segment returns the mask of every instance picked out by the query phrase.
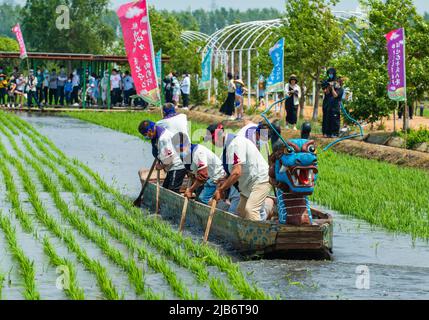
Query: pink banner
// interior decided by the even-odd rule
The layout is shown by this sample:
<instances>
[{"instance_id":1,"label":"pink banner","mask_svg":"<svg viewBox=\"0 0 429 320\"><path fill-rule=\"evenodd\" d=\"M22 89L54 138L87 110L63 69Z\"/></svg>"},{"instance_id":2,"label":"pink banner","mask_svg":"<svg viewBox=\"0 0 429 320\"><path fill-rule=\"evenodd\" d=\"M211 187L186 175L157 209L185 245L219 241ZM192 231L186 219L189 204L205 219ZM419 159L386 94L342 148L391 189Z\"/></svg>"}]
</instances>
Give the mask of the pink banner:
<instances>
[{"instance_id":1,"label":"pink banner","mask_svg":"<svg viewBox=\"0 0 429 320\"><path fill-rule=\"evenodd\" d=\"M26 49L22 32L19 24L18 24L12 28L12 32L15 33L17 40L19 44L20 50L20 58L23 59L28 58Z\"/></svg>"},{"instance_id":2,"label":"pink banner","mask_svg":"<svg viewBox=\"0 0 429 320\"><path fill-rule=\"evenodd\" d=\"M120 20L128 59L138 95L148 102L155 105L160 105L161 101L158 87L155 60L155 56L153 47L149 17L149 13L146 0L141 0L125 4L118 9L117 14Z\"/></svg>"}]
</instances>

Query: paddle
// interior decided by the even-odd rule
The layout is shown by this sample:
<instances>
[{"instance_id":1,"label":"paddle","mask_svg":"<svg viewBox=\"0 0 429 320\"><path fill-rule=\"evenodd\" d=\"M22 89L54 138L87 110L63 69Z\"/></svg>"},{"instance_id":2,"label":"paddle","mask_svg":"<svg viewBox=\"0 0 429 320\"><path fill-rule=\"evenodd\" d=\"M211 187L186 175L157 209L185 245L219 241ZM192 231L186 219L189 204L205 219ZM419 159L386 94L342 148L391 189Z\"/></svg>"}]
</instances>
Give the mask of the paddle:
<instances>
[{"instance_id":1,"label":"paddle","mask_svg":"<svg viewBox=\"0 0 429 320\"><path fill-rule=\"evenodd\" d=\"M159 214L160 212L160 205L159 201L160 191L160 170L157 170L157 177L156 194L156 210L155 214Z\"/></svg>"},{"instance_id":2,"label":"paddle","mask_svg":"<svg viewBox=\"0 0 429 320\"><path fill-rule=\"evenodd\" d=\"M216 211L217 201L213 199L212 202L211 209L207 224L204 236L203 242L206 243L207 243L208 238L212 223L215 212Z\"/></svg>"},{"instance_id":3,"label":"paddle","mask_svg":"<svg viewBox=\"0 0 429 320\"><path fill-rule=\"evenodd\" d=\"M140 193L138 197L134 202L134 206L139 207L141 207L141 204L144 193L147 186L155 168L157 161L157 159L154 160L154 161L147 177Z\"/></svg>"},{"instance_id":4,"label":"paddle","mask_svg":"<svg viewBox=\"0 0 429 320\"><path fill-rule=\"evenodd\" d=\"M183 231L184 226L186 218L188 203L189 203L189 199L186 197L185 196L184 204L183 206L181 218L179 228L179 232L182 233ZM191 187L192 183L192 181L190 177L189 178L187 186L187 189Z\"/></svg>"}]
</instances>

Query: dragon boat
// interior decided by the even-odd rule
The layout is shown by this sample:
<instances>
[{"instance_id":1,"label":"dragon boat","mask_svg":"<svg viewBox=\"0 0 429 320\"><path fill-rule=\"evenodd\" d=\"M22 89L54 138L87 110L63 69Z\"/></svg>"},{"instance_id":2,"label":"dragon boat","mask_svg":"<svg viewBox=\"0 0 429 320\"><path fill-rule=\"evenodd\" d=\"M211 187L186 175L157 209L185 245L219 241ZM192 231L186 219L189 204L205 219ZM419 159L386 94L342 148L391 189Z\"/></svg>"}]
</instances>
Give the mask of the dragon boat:
<instances>
[{"instance_id":1,"label":"dragon boat","mask_svg":"<svg viewBox=\"0 0 429 320\"><path fill-rule=\"evenodd\" d=\"M314 141L302 139L288 141L276 149L269 159L270 169L270 181L275 190L275 201L278 213L278 220L261 222L245 220L238 216L219 209L215 213L211 228L210 235L226 242L243 255L253 257L307 259L331 259L333 244L333 219L331 215L310 207L308 196L313 193L318 174L316 151ZM160 187L159 203L161 216L179 223L185 198L181 195ZM187 209L186 224L204 230L207 224L210 211L210 207L196 201L190 201ZM156 210L156 180L149 180L142 203L151 210ZM143 179L147 176L147 172L140 175Z\"/></svg>"}]
</instances>

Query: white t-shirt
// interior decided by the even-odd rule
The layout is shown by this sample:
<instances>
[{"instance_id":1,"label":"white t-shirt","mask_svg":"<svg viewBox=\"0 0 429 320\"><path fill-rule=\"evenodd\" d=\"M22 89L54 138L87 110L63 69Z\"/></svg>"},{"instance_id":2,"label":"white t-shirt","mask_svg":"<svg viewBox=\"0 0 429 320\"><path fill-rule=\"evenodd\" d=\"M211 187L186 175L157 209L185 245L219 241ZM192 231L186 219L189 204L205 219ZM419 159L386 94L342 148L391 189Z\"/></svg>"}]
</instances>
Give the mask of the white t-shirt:
<instances>
[{"instance_id":1,"label":"white t-shirt","mask_svg":"<svg viewBox=\"0 0 429 320\"><path fill-rule=\"evenodd\" d=\"M110 79L111 81L111 85L112 89L116 89L120 88L121 76L118 74L114 75L111 75Z\"/></svg>"},{"instance_id":2,"label":"white t-shirt","mask_svg":"<svg viewBox=\"0 0 429 320\"><path fill-rule=\"evenodd\" d=\"M299 105L300 100L301 96L301 90L300 86L296 84L293 86L288 83L285 86L285 94L287 94L291 91L297 91L298 93L298 95L294 95L294 104L295 106Z\"/></svg>"},{"instance_id":3,"label":"white t-shirt","mask_svg":"<svg viewBox=\"0 0 429 320\"><path fill-rule=\"evenodd\" d=\"M185 94L190 94L190 90L191 82L190 77L186 76L183 80L181 84L181 89L184 95Z\"/></svg>"},{"instance_id":4,"label":"white t-shirt","mask_svg":"<svg viewBox=\"0 0 429 320\"><path fill-rule=\"evenodd\" d=\"M225 172L223 167L222 162L219 157L206 147L202 145L198 145L194 151L192 157L191 170L194 174L203 169L208 168L208 172L209 178L216 182L225 176Z\"/></svg>"},{"instance_id":5,"label":"white t-shirt","mask_svg":"<svg viewBox=\"0 0 429 320\"><path fill-rule=\"evenodd\" d=\"M172 143L173 134L169 130L165 130L161 135L158 140L158 152L159 150L158 158L163 164L167 164L166 160L171 157L173 157L172 165L169 170L170 171L186 169L185 168L180 158L175 151L174 147Z\"/></svg>"},{"instance_id":6,"label":"white t-shirt","mask_svg":"<svg viewBox=\"0 0 429 320\"><path fill-rule=\"evenodd\" d=\"M233 167L238 164L241 164L242 168L242 174L239 180L239 188L242 195L249 197L255 184L264 183L269 182L269 167L266 161L253 143L249 140L241 136L237 136L228 144L226 152L226 159L229 171L232 172Z\"/></svg>"},{"instance_id":7,"label":"white t-shirt","mask_svg":"<svg viewBox=\"0 0 429 320\"><path fill-rule=\"evenodd\" d=\"M187 135L189 137L188 125L187 116L184 114L176 114L178 115L169 118L163 119L157 122L156 125L166 129L171 132L173 136L180 132Z\"/></svg>"}]
</instances>

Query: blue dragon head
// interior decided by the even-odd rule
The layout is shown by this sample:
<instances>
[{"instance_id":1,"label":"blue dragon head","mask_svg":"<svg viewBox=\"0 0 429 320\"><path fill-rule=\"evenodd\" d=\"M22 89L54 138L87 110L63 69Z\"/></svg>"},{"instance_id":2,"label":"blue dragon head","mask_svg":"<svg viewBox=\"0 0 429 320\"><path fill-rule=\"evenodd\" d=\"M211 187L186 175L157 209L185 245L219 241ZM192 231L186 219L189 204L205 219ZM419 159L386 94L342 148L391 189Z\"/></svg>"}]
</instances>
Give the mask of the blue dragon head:
<instances>
[{"instance_id":1,"label":"blue dragon head","mask_svg":"<svg viewBox=\"0 0 429 320\"><path fill-rule=\"evenodd\" d=\"M283 145L274 152L270 158L270 182L275 186L283 191L283 192L297 194L305 196L313 194L318 174L318 166L315 142L312 140L300 139L287 140L288 146Z\"/></svg>"}]
</instances>

